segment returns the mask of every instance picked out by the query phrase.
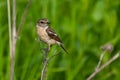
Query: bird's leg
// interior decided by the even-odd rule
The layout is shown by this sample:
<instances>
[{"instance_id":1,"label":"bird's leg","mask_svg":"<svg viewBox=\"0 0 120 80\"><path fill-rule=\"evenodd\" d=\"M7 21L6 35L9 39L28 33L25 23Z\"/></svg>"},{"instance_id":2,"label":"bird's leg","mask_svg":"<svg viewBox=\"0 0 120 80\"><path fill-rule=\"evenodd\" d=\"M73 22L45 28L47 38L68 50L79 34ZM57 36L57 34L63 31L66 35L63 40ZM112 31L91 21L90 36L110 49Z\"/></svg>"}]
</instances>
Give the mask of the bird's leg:
<instances>
[{"instance_id":1,"label":"bird's leg","mask_svg":"<svg viewBox=\"0 0 120 80\"><path fill-rule=\"evenodd\" d=\"M48 44L48 53L50 50L50 46L52 45Z\"/></svg>"},{"instance_id":2,"label":"bird's leg","mask_svg":"<svg viewBox=\"0 0 120 80\"><path fill-rule=\"evenodd\" d=\"M47 54L50 50L50 46L52 46L48 44L48 47L43 49L46 51Z\"/></svg>"},{"instance_id":3,"label":"bird's leg","mask_svg":"<svg viewBox=\"0 0 120 80\"><path fill-rule=\"evenodd\" d=\"M44 61L42 62L46 61L47 55L50 50L50 45L48 43L48 48L44 48Z\"/></svg>"},{"instance_id":4,"label":"bird's leg","mask_svg":"<svg viewBox=\"0 0 120 80\"><path fill-rule=\"evenodd\" d=\"M46 62L47 55L49 51L48 49L50 48L48 47L49 48L44 48L44 59L43 64L44 62L45 60Z\"/></svg>"},{"instance_id":5,"label":"bird's leg","mask_svg":"<svg viewBox=\"0 0 120 80\"><path fill-rule=\"evenodd\" d=\"M44 48L44 51L48 52L48 48Z\"/></svg>"}]
</instances>

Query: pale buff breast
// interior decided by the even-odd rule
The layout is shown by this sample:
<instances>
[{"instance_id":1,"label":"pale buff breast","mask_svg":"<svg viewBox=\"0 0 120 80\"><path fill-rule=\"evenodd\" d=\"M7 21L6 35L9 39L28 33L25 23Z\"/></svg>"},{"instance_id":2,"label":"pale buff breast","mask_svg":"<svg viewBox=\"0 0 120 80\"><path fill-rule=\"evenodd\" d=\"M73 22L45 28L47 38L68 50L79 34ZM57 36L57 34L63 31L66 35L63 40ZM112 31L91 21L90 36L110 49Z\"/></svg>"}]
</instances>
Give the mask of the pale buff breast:
<instances>
[{"instance_id":1,"label":"pale buff breast","mask_svg":"<svg viewBox=\"0 0 120 80\"><path fill-rule=\"evenodd\" d=\"M46 29L49 27L37 27L37 33L40 39L41 40L46 43L51 45L56 43L56 41L50 38L46 32Z\"/></svg>"}]
</instances>

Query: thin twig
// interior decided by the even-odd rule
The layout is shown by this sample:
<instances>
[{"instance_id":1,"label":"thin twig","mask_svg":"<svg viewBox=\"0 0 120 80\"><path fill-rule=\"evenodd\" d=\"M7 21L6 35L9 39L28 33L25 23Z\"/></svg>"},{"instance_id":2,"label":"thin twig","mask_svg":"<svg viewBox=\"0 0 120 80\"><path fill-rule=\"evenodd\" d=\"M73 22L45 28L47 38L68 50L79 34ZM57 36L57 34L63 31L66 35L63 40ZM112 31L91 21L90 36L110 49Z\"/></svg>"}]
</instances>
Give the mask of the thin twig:
<instances>
[{"instance_id":1,"label":"thin twig","mask_svg":"<svg viewBox=\"0 0 120 80\"><path fill-rule=\"evenodd\" d=\"M9 39L10 51L10 56L12 52L12 43L11 30L11 20L10 7L10 0L7 0L8 13L8 22L9 34Z\"/></svg>"},{"instance_id":2,"label":"thin twig","mask_svg":"<svg viewBox=\"0 0 120 80\"><path fill-rule=\"evenodd\" d=\"M9 34L9 39L10 51L10 56L12 52L12 43L11 30L11 19L10 6L10 0L7 0L8 13L8 22Z\"/></svg>"},{"instance_id":3,"label":"thin twig","mask_svg":"<svg viewBox=\"0 0 120 80\"><path fill-rule=\"evenodd\" d=\"M44 56L43 67L41 75L41 80L45 80L46 76L46 69L48 61L47 60L47 56L48 50L46 49L44 49L44 55L43 53Z\"/></svg>"},{"instance_id":4,"label":"thin twig","mask_svg":"<svg viewBox=\"0 0 120 80\"><path fill-rule=\"evenodd\" d=\"M60 54L60 50L57 54L55 50L54 54L47 59L48 63L51 59L54 59L52 58Z\"/></svg>"},{"instance_id":5,"label":"thin twig","mask_svg":"<svg viewBox=\"0 0 120 80\"><path fill-rule=\"evenodd\" d=\"M16 49L16 0L13 0L13 21L12 34L12 52L10 56L10 63L11 61L10 66L10 80L14 80L14 65L15 61L14 60Z\"/></svg>"},{"instance_id":6,"label":"thin twig","mask_svg":"<svg viewBox=\"0 0 120 80\"><path fill-rule=\"evenodd\" d=\"M102 62L102 60L106 52L105 50L100 56L100 57L97 67L94 69L97 70L99 68Z\"/></svg>"},{"instance_id":7,"label":"thin twig","mask_svg":"<svg viewBox=\"0 0 120 80\"><path fill-rule=\"evenodd\" d=\"M10 7L10 0L7 0L7 4L8 14L8 22L9 34L9 46L10 56L10 60L12 57L12 41L11 28L11 14L10 10L11 12ZM10 74L14 74L13 73L14 69L13 71L11 66L10 73ZM10 80L12 80L12 76L14 75L10 75ZM11 63L10 65L12 66ZM12 61L11 62L12 64Z\"/></svg>"},{"instance_id":8,"label":"thin twig","mask_svg":"<svg viewBox=\"0 0 120 80\"><path fill-rule=\"evenodd\" d=\"M43 66L41 74L41 80L45 80L46 78L47 72L46 71L48 62L54 57L58 55L60 52L56 53L56 52L55 50L54 54L47 59L47 54L48 52L45 48L44 53L44 59Z\"/></svg>"},{"instance_id":9,"label":"thin twig","mask_svg":"<svg viewBox=\"0 0 120 80\"><path fill-rule=\"evenodd\" d=\"M18 27L17 34L17 38L19 34L24 23L29 9L31 4L32 0L28 0L28 2L25 9L21 18L20 23Z\"/></svg>"},{"instance_id":10,"label":"thin twig","mask_svg":"<svg viewBox=\"0 0 120 80\"><path fill-rule=\"evenodd\" d=\"M86 80L90 80L101 71L109 65L114 61L120 57L120 53L118 53L115 55L109 60L98 69L93 72Z\"/></svg>"},{"instance_id":11,"label":"thin twig","mask_svg":"<svg viewBox=\"0 0 120 80\"><path fill-rule=\"evenodd\" d=\"M46 76L46 72L47 62L48 64L47 59L45 62L44 60L44 65L42 70L41 79L41 80L45 80Z\"/></svg>"},{"instance_id":12,"label":"thin twig","mask_svg":"<svg viewBox=\"0 0 120 80\"><path fill-rule=\"evenodd\" d=\"M18 34L17 35L16 32L16 0L13 0L13 6L12 11L13 9L13 16L12 14L13 19L12 30L11 29L11 20L10 7L10 0L7 0L8 12L8 20L9 34L9 38L10 52L10 80L14 80L14 69L15 59L14 61L16 49L16 45ZM21 28L22 27L25 20L26 15L27 15L28 10L29 6L30 8L31 0L29 0L29 1L25 9L22 17L21 20L20 25L19 23L18 33L20 32Z\"/></svg>"}]
</instances>

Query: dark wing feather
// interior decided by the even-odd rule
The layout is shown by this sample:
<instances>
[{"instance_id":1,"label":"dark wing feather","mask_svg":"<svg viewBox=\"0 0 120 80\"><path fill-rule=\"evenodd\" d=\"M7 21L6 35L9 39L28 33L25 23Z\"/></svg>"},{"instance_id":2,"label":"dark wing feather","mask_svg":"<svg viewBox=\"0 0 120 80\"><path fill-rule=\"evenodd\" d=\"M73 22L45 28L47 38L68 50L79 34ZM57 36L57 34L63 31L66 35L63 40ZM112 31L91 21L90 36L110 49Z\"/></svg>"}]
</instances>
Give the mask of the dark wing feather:
<instances>
[{"instance_id":1,"label":"dark wing feather","mask_svg":"<svg viewBox=\"0 0 120 80\"><path fill-rule=\"evenodd\" d=\"M46 32L49 34L47 35L51 37L50 38L55 40L61 43L62 43L62 42L55 32L54 30L49 27L46 29Z\"/></svg>"}]
</instances>

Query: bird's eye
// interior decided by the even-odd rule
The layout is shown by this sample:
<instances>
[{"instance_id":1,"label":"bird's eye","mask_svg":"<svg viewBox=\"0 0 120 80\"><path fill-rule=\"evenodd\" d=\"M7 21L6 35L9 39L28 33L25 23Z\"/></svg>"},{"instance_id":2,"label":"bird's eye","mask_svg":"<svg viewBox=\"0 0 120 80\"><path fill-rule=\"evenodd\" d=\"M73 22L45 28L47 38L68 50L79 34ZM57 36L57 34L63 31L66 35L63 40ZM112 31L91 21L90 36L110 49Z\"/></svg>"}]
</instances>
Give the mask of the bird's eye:
<instances>
[{"instance_id":1,"label":"bird's eye","mask_svg":"<svg viewBox=\"0 0 120 80\"><path fill-rule=\"evenodd\" d=\"M43 23L45 22L41 22L39 23Z\"/></svg>"}]
</instances>

